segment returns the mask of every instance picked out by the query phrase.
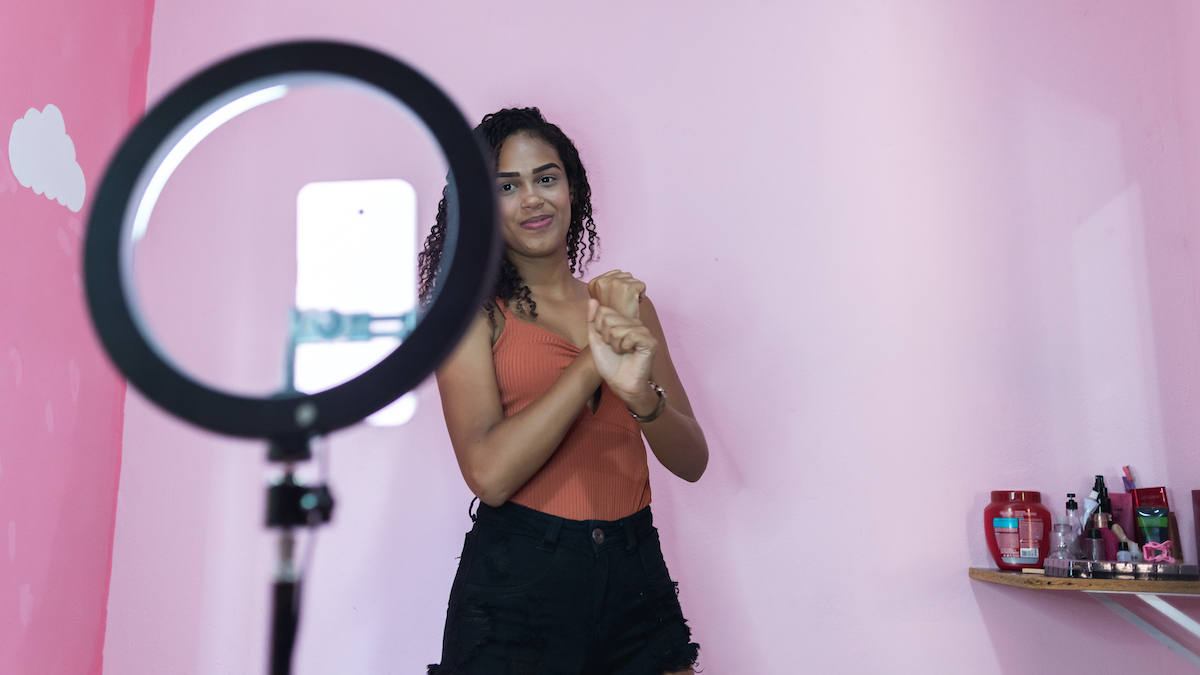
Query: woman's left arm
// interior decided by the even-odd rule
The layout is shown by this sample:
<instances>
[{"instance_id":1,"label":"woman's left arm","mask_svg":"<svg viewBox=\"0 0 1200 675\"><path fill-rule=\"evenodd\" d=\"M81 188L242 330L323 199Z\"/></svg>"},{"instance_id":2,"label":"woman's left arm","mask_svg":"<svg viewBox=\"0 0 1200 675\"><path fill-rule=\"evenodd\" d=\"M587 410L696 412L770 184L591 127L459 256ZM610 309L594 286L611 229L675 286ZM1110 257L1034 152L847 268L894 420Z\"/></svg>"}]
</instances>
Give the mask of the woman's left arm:
<instances>
[{"instance_id":1,"label":"woman's left arm","mask_svg":"<svg viewBox=\"0 0 1200 675\"><path fill-rule=\"evenodd\" d=\"M695 417L685 390L671 359L662 327L653 304L648 297L643 296L639 309L639 318L658 342L651 369L651 379L663 389L667 397L665 409L654 421L638 423L657 459L674 474L691 482L697 481L705 471L708 460L708 449L703 432ZM644 405L640 408L648 413L657 406L657 393L647 384L649 406ZM635 412L640 412L639 408L630 406Z\"/></svg>"}]
</instances>

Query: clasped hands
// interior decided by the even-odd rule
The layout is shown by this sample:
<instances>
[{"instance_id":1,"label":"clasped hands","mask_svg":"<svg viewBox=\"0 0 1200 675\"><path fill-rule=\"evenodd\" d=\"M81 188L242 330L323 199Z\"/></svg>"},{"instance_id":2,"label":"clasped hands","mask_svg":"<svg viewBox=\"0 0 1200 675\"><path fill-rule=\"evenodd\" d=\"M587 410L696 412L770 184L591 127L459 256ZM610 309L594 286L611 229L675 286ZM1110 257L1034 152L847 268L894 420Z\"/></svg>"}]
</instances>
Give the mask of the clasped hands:
<instances>
[{"instance_id":1,"label":"clasped hands","mask_svg":"<svg viewBox=\"0 0 1200 675\"><path fill-rule=\"evenodd\" d=\"M594 364L599 375L634 413L649 414L657 405L657 396L647 384L651 377L651 369L658 342L640 318L639 306L644 296L645 284L624 271L612 270L589 281L588 337Z\"/></svg>"}]
</instances>

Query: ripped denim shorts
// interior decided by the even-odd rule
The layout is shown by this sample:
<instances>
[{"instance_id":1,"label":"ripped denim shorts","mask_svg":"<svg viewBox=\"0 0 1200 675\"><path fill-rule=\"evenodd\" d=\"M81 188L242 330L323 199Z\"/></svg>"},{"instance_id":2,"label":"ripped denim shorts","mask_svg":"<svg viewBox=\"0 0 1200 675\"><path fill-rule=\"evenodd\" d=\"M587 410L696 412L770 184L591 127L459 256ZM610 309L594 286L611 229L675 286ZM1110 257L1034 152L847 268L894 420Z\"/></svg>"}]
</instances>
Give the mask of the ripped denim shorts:
<instances>
[{"instance_id":1,"label":"ripped denim shorts","mask_svg":"<svg viewBox=\"0 0 1200 675\"><path fill-rule=\"evenodd\" d=\"M699 646L692 641L677 598L677 585L669 576L649 507L619 521L578 521L562 519L509 502L497 508L480 505L474 526L468 534L450 595L441 663L429 666L428 675L575 674L653 675L689 669L696 662Z\"/></svg>"}]
</instances>

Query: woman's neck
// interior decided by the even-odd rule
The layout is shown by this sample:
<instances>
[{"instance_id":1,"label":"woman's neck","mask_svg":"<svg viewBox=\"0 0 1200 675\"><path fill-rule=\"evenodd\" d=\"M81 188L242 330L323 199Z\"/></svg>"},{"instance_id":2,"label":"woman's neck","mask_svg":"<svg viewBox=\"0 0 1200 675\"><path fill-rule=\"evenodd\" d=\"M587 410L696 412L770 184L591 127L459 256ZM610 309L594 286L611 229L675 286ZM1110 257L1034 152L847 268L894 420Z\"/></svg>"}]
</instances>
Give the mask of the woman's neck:
<instances>
[{"instance_id":1,"label":"woman's neck","mask_svg":"<svg viewBox=\"0 0 1200 675\"><path fill-rule=\"evenodd\" d=\"M536 294L545 297L562 297L571 293L574 285L580 283L571 272L566 255L548 257L530 258L509 252L509 258L517 269L523 283Z\"/></svg>"}]
</instances>

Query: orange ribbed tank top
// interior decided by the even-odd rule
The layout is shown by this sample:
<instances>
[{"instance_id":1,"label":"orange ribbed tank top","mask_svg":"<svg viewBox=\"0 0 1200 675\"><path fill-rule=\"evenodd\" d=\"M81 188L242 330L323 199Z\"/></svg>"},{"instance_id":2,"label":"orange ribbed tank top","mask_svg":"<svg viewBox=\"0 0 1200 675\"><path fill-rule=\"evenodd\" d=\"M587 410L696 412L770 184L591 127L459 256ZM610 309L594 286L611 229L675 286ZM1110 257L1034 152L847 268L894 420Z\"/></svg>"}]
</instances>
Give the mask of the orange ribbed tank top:
<instances>
[{"instance_id":1,"label":"orange ribbed tank top","mask_svg":"<svg viewBox=\"0 0 1200 675\"><path fill-rule=\"evenodd\" d=\"M647 454L637 422L632 418L623 402L604 383L598 408L595 414L585 405L550 459L508 500L533 509L571 520L616 520L635 513L651 503ZM505 417L511 417L546 392L580 352L572 342L552 332L516 319L502 301L496 300L506 323L493 348L496 374Z\"/></svg>"}]
</instances>

